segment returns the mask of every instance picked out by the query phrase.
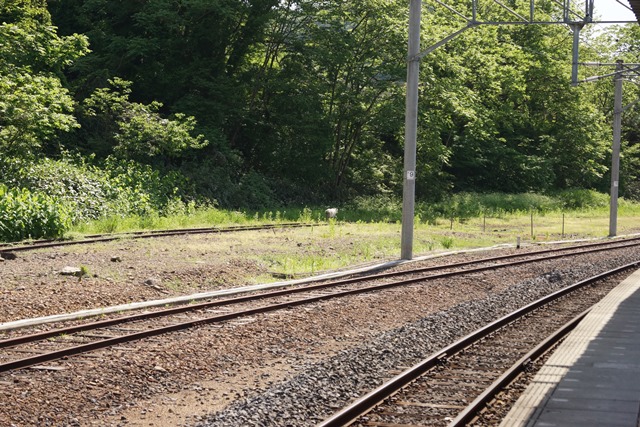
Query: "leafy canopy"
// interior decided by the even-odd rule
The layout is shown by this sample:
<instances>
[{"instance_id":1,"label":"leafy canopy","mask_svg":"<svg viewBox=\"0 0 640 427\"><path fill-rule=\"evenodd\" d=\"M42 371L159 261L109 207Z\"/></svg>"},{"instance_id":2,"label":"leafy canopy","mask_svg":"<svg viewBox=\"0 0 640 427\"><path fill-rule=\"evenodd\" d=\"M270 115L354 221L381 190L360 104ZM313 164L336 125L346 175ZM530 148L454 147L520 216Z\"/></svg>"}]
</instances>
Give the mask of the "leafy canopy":
<instances>
[{"instance_id":1,"label":"leafy canopy","mask_svg":"<svg viewBox=\"0 0 640 427\"><path fill-rule=\"evenodd\" d=\"M56 33L56 28L52 26L44 2L20 0L6 0L0 6L0 148L7 154L17 154L25 156L33 156L41 149L44 142L51 140L61 131L69 131L78 125L73 113L74 101L61 82L61 71L75 60L88 52L88 43L86 37L75 34L67 37L59 37Z\"/></svg>"},{"instance_id":2,"label":"leafy canopy","mask_svg":"<svg viewBox=\"0 0 640 427\"><path fill-rule=\"evenodd\" d=\"M194 136L190 135L196 126L195 118L191 116L187 117L179 112L170 119L164 118L158 113L163 104L155 101L147 105L130 101L131 83L119 78L109 79L110 87L98 89L88 98L84 102L84 111L87 116L95 119L99 124L94 123L94 129L103 129L103 137L113 145L114 154L121 158L143 160L156 157L178 157L187 149L199 149L207 145L208 141L201 134Z\"/></svg>"}]
</instances>

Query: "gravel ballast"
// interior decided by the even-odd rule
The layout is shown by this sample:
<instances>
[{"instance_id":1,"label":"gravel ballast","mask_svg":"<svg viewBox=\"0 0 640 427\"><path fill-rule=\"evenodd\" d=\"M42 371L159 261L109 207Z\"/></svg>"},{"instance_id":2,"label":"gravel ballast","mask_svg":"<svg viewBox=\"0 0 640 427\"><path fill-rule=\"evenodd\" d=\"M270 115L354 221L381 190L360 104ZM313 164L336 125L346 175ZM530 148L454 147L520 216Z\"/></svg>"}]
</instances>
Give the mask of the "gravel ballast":
<instances>
[{"instance_id":1,"label":"gravel ballast","mask_svg":"<svg viewBox=\"0 0 640 427\"><path fill-rule=\"evenodd\" d=\"M330 408L339 409L352 400L381 384L380 372L392 372L397 366L410 366L457 339L514 310L573 283L602 271L595 265L583 264L578 267L553 272L514 285L503 291L479 300L467 301L414 322L384 333L362 346L341 352L328 360L306 366L304 373L259 395L238 402L197 425L203 427L215 427L248 425L257 426L313 426L331 414Z\"/></svg>"},{"instance_id":2,"label":"gravel ballast","mask_svg":"<svg viewBox=\"0 0 640 427\"><path fill-rule=\"evenodd\" d=\"M601 253L488 272L322 302L240 320L223 325L202 327L65 360L63 370L25 370L0 375L0 425L111 426L242 426L301 426L314 425L350 401L381 383L379 372L388 372L387 378L392 377L399 366L409 366L478 327L548 293L594 274L637 260L637 249L626 249L607 255ZM47 273L38 278L46 283L27 286L24 290L11 289L10 297L23 303L7 319L17 319L16 315L57 313L74 294L69 289L61 295L53 291L62 279ZM39 277L36 269L39 261L54 257L40 253L31 259L26 254L14 261L14 278L30 264L29 277ZM127 252L121 263L114 263L114 276L136 257L134 275L141 279L151 275L143 271L144 247L141 254ZM100 285L100 292L118 294L106 281ZM86 293L91 282L75 278L65 284L82 283ZM187 277L179 268L165 264L160 268L168 272L175 267L180 277ZM198 271L196 283L204 283L204 271ZM453 262L461 257L450 257L434 263ZM81 306L85 294L81 294L73 306ZM99 253L89 252L93 257L109 260ZM136 294L133 290L120 300L127 300ZM29 310L26 306L47 306ZM107 271L99 271L99 277L104 277ZM51 264L42 263L46 272ZM142 283L138 288L149 292Z\"/></svg>"}]
</instances>

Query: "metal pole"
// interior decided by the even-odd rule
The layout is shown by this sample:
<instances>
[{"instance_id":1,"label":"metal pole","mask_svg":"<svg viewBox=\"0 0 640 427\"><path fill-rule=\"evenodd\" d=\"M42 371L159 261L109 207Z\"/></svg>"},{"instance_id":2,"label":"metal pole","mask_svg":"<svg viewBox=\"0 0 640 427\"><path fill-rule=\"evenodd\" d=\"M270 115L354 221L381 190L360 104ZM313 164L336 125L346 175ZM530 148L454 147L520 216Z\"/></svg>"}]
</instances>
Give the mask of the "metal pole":
<instances>
[{"instance_id":1,"label":"metal pole","mask_svg":"<svg viewBox=\"0 0 640 427\"><path fill-rule=\"evenodd\" d=\"M405 135L404 160L402 225L401 244L401 258L407 260L413 259L413 238L415 203L416 156L417 134L419 66L420 40L421 0L410 0L407 77L406 94Z\"/></svg>"},{"instance_id":2,"label":"metal pole","mask_svg":"<svg viewBox=\"0 0 640 427\"><path fill-rule=\"evenodd\" d=\"M623 64L623 60L618 60L616 67L617 74L614 77L614 84L615 88L614 103L613 138L612 156L611 177L610 204L610 214L609 237L613 237L617 235L617 215L618 201L619 179L620 146L621 134L622 98L622 88L623 78L622 74Z\"/></svg>"},{"instance_id":3,"label":"metal pole","mask_svg":"<svg viewBox=\"0 0 640 427\"><path fill-rule=\"evenodd\" d=\"M578 86L578 76L579 54L579 40L580 32L584 24L578 24L574 23L569 25L573 32L572 68L572 76L571 81L573 86Z\"/></svg>"},{"instance_id":4,"label":"metal pole","mask_svg":"<svg viewBox=\"0 0 640 427\"><path fill-rule=\"evenodd\" d=\"M530 0L530 12L529 21L532 22L534 21L534 11L535 9L534 0Z\"/></svg>"},{"instance_id":5,"label":"metal pole","mask_svg":"<svg viewBox=\"0 0 640 427\"><path fill-rule=\"evenodd\" d=\"M593 20L594 0L587 0L585 4L586 9L585 14L585 22L593 22Z\"/></svg>"}]
</instances>

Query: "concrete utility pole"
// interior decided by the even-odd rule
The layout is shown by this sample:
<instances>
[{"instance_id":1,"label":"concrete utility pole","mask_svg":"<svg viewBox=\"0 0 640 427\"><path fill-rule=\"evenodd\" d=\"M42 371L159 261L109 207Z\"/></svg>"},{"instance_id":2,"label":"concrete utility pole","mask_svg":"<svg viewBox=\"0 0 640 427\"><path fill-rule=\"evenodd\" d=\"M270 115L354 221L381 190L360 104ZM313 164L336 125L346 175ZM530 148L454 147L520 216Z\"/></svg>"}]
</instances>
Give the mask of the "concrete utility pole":
<instances>
[{"instance_id":1,"label":"concrete utility pole","mask_svg":"<svg viewBox=\"0 0 640 427\"><path fill-rule=\"evenodd\" d=\"M621 137L621 123L622 109L623 61L618 59L616 67L616 73L614 76L614 84L615 88L614 99L613 139L611 175L610 204L610 214L609 237L613 237L617 235L617 216L618 202L619 180L620 145Z\"/></svg>"},{"instance_id":2,"label":"concrete utility pole","mask_svg":"<svg viewBox=\"0 0 640 427\"><path fill-rule=\"evenodd\" d=\"M529 0L529 16L524 16L514 9L505 4L503 0L487 0L487 3L494 3L493 7L480 6L480 0L469 0L471 7L471 16L466 16L451 5L446 4L446 0L433 0L438 4L450 11L458 19L466 22L462 27L420 52L420 28L422 0L410 0L409 21L408 63L407 68L405 134L401 250L401 258L407 260L413 258L413 237L415 205L416 154L419 70L419 62L421 58L445 44L467 30L481 26L492 25L570 25L573 35L572 84L578 84L578 52L580 32L584 25L593 23L610 24L637 23L634 21L593 21L594 0L584 0L585 9L583 15L575 8L572 0ZM557 19L536 19L535 1L544 5L551 3L560 8L553 14ZM495 10L507 11L509 16L495 19ZM616 179L616 199L617 197L617 177Z\"/></svg>"},{"instance_id":3,"label":"concrete utility pole","mask_svg":"<svg viewBox=\"0 0 640 427\"><path fill-rule=\"evenodd\" d=\"M413 259L413 236L415 205L416 154L417 137L418 100L420 37L421 14L422 0L410 0L409 29L407 67L406 101L404 163L402 224L401 245L401 258L407 260Z\"/></svg>"}]
</instances>

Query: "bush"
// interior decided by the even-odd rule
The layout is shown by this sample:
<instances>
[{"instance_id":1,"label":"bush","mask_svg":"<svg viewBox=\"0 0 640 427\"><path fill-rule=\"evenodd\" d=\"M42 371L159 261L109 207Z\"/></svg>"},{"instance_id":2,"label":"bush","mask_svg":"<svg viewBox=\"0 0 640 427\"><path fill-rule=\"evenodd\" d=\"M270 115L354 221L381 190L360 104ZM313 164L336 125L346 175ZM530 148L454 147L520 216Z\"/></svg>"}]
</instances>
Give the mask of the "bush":
<instances>
[{"instance_id":1,"label":"bush","mask_svg":"<svg viewBox=\"0 0 640 427\"><path fill-rule=\"evenodd\" d=\"M248 173L242 176L230 198L230 206L236 208L261 209L265 209L277 203L275 196L267 180L263 176L258 173L250 170Z\"/></svg>"},{"instance_id":2,"label":"bush","mask_svg":"<svg viewBox=\"0 0 640 427\"><path fill-rule=\"evenodd\" d=\"M110 157L106 159L103 165L111 183L117 187L120 195L119 202L122 206L114 207L114 213L121 215L143 215L153 212L164 214L171 213L177 204L182 203L181 198L194 197L195 191L188 179L178 172L174 171L167 171L163 173L145 164L141 164L131 160L121 160Z\"/></svg>"},{"instance_id":3,"label":"bush","mask_svg":"<svg viewBox=\"0 0 640 427\"><path fill-rule=\"evenodd\" d=\"M341 210L338 217L342 220L353 221L360 220L366 222L376 222L380 221L387 222L396 222L401 220L402 216L402 200L391 195L381 195L377 196L361 196L354 198L355 199L343 207L338 206Z\"/></svg>"},{"instance_id":4,"label":"bush","mask_svg":"<svg viewBox=\"0 0 640 427\"><path fill-rule=\"evenodd\" d=\"M12 187L26 188L32 191L46 194L57 198L70 208L73 222L97 218L107 213L109 209L109 200L117 199L117 189L108 183L107 176L100 171L92 170L85 165L76 165L66 160L56 161L45 158L37 162L29 162L19 159L3 159L1 167L5 183Z\"/></svg>"},{"instance_id":5,"label":"bush","mask_svg":"<svg viewBox=\"0 0 640 427\"><path fill-rule=\"evenodd\" d=\"M148 215L164 211L167 206L184 193L187 183L186 179L175 173L162 174L148 166L131 161L107 159L102 167L88 164L81 158L67 154L63 159L53 160L45 158L37 162L28 162L24 160L13 158L0 159L0 175L9 187L23 188L55 197L69 208L72 222L76 223L111 216Z\"/></svg>"},{"instance_id":6,"label":"bush","mask_svg":"<svg viewBox=\"0 0 640 427\"><path fill-rule=\"evenodd\" d=\"M593 190L579 189L573 189L560 192L556 196L560 201L564 209L586 209L604 207L609 206L609 197L607 194L599 193Z\"/></svg>"},{"instance_id":7,"label":"bush","mask_svg":"<svg viewBox=\"0 0 640 427\"><path fill-rule=\"evenodd\" d=\"M68 209L55 198L44 193L33 193L26 189L13 188L9 189L5 184L0 184L0 240L7 241L17 241L26 239L47 238L54 238L61 237L71 224Z\"/></svg>"}]
</instances>

